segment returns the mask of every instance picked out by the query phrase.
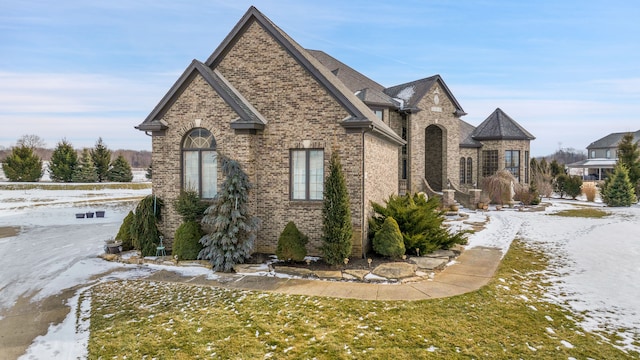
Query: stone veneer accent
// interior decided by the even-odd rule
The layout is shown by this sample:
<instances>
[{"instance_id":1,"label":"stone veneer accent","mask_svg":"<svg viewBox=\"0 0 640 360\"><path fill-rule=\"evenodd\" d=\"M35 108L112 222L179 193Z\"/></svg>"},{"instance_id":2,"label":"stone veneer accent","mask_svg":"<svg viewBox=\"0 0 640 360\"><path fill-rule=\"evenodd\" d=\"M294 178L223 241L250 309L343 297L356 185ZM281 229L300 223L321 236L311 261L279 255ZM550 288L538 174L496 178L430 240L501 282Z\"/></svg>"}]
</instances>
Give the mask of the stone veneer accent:
<instances>
[{"instance_id":1,"label":"stone veneer accent","mask_svg":"<svg viewBox=\"0 0 640 360\"><path fill-rule=\"evenodd\" d=\"M482 151L487 150L498 150L498 169L501 170L505 169L505 150L520 150L520 183L526 184L525 171L529 168L529 164L525 162L525 151L530 151L530 140L486 140L481 143L483 143L483 147L480 149L479 158L481 162L482 156ZM482 174L480 171L480 177Z\"/></svg>"}]
</instances>

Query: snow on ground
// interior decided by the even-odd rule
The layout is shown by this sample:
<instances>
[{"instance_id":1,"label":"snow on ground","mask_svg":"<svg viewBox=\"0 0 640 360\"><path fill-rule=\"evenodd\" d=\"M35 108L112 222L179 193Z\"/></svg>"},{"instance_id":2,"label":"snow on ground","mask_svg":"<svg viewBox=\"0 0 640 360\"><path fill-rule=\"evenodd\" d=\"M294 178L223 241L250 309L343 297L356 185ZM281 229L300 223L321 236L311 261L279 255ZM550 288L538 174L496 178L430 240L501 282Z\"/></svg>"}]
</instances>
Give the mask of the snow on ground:
<instances>
[{"instance_id":1,"label":"snow on ground","mask_svg":"<svg viewBox=\"0 0 640 360\"><path fill-rule=\"evenodd\" d=\"M51 325L47 334L37 338L27 352L24 358L81 358L85 356L88 324L76 319L76 310L80 305L80 314L86 313L87 301L78 301L94 275L104 274L112 270L119 270L102 277L100 281L135 278L147 275L159 269L155 266L136 266L105 262L96 257L103 252L104 241L115 236L123 218L134 205L121 199L141 197L150 193L150 189L140 190L114 190L88 191L0 190L0 226L19 226L22 230L18 236L0 239L0 291L0 309L9 307L22 295L33 295L35 301L79 285L87 285L67 302L72 309L67 319L61 324ZM622 339L620 347L640 351L631 341L640 339L640 282L636 281L640 270L637 259L640 254L640 205L629 208L603 208L613 215L600 219L591 219L548 216L552 212L573 207L576 202L554 200L545 212L529 212L510 210L482 212L470 212L469 222L480 222L490 218L485 229L470 236L468 247L486 246L501 248L505 254L512 240L517 237L548 252L552 260L552 284L548 291L548 299L569 308L584 318L582 324L587 330L613 329L629 329L619 333ZM204 274L215 276L207 269L199 268L161 267L168 270L196 276ZM106 210L106 218L75 219L75 212ZM464 228L463 223L452 225Z\"/></svg>"}]
</instances>

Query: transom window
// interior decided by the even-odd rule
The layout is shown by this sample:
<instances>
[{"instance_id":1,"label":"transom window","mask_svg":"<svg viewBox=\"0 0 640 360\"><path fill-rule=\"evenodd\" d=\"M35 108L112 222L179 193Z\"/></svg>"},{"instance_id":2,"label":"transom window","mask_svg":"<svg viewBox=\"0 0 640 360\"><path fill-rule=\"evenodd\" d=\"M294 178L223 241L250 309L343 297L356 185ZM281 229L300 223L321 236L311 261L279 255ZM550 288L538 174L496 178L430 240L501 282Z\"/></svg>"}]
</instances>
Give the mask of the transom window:
<instances>
[{"instance_id":1,"label":"transom window","mask_svg":"<svg viewBox=\"0 0 640 360\"><path fill-rule=\"evenodd\" d=\"M520 180L520 150L505 150L505 169L509 171L519 182Z\"/></svg>"},{"instance_id":2,"label":"transom window","mask_svg":"<svg viewBox=\"0 0 640 360\"><path fill-rule=\"evenodd\" d=\"M291 187L290 191L292 200L323 200L324 170L324 151L321 149L296 149L290 151L291 171L291 177L290 181Z\"/></svg>"},{"instance_id":3,"label":"transom window","mask_svg":"<svg viewBox=\"0 0 640 360\"><path fill-rule=\"evenodd\" d=\"M216 142L214 137L208 130L201 128L197 128L188 133L184 139L182 145L182 155L183 159L182 166L182 188L185 190L192 190L197 192L201 198L207 199L211 199L215 197L217 193L217 159Z\"/></svg>"}]
</instances>

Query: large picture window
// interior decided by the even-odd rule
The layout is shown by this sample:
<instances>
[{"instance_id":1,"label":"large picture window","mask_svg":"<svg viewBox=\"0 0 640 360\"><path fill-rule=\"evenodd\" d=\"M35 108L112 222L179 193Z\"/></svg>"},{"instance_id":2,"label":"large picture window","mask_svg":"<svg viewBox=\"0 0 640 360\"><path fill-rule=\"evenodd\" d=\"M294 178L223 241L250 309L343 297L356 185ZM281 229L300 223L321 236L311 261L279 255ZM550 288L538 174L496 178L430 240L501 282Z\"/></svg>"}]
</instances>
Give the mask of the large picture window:
<instances>
[{"instance_id":1,"label":"large picture window","mask_svg":"<svg viewBox=\"0 0 640 360\"><path fill-rule=\"evenodd\" d=\"M290 182L291 186L291 200L323 200L324 170L324 151L316 149L297 149L291 151L291 178Z\"/></svg>"},{"instance_id":2,"label":"large picture window","mask_svg":"<svg viewBox=\"0 0 640 360\"><path fill-rule=\"evenodd\" d=\"M182 156L183 160L182 165L182 188L185 190L192 190L197 192L201 198L207 199L211 199L215 197L217 193L217 156L215 139L209 131L201 128L197 128L188 133L184 139L182 145Z\"/></svg>"},{"instance_id":3,"label":"large picture window","mask_svg":"<svg viewBox=\"0 0 640 360\"><path fill-rule=\"evenodd\" d=\"M509 171L519 182L520 180L520 150L505 150L505 169Z\"/></svg>"},{"instance_id":4,"label":"large picture window","mask_svg":"<svg viewBox=\"0 0 640 360\"><path fill-rule=\"evenodd\" d=\"M482 177L488 177L494 175L498 170L498 150L482 150Z\"/></svg>"}]
</instances>

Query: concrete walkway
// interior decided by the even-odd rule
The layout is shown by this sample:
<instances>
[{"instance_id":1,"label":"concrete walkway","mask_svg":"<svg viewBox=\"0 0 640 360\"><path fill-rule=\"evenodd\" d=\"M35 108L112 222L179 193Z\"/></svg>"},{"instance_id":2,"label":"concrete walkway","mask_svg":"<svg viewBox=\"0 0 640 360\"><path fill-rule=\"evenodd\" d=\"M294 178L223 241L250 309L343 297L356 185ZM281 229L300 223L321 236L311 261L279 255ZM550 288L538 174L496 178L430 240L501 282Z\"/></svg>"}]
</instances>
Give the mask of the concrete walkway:
<instances>
[{"instance_id":1,"label":"concrete walkway","mask_svg":"<svg viewBox=\"0 0 640 360\"><path fill-rule=\"evenodd\" d=\"M184 277L168 271L160 271L147 278L148 280L190 283L236 289L266 291L287 294L371 300L419 300L448 297L462 294L476 290L487 284L494 274L502 257L502 253L499 249L478 247L465 250L456 260L455 264L449 266L435 275L434 279L413 282L394 284L385 284L350 282L284 278L230 274L223 274L218 280L208 280L204 276L192 277Z\"/></svg>"}]
</instances>

